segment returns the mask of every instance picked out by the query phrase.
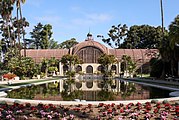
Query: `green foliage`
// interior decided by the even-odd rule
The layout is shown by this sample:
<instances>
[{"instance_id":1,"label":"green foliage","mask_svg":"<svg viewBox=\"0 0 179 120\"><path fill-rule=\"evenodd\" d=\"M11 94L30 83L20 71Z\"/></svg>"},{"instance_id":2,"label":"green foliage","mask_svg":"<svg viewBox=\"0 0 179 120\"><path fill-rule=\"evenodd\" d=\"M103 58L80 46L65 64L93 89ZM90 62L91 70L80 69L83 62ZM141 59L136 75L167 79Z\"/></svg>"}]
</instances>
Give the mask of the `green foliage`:
<instances>
[{"instance_id":1,"label":"green foliage","mask_svg":"<svg viewBox=\"0 0 179 120\"><path fill-rule=\"evenodd\" d=\"M155 58L153 58L153 60L152 58L150 62L151 70L150 75L151 77L155 77L159 78L160 77L162 72L163 66L161 59L159 60Z\"/></svg>"},{"instance_id":2,"label":"green foliage","mask_svg":"<svg viewBox=\"0 0 179 120\"><path fill-rule=\"evenodd\" d=\"M53 57L49 59L44 58L44 60L43 58L41 64L40 62L41 66L40 64L41 68L41 72L45 73L46 77L48 74L48 72L53 73L51 72L58 71L59 61L60 60L58 60L54 57Z\"/></svg>"},{"instance_id":3,"label":"green foliage","mask_svg":"<svg viewBox=\"0 0 179 120\"><path fill-rule=\"evenodd\" d=\"M98 63L102 65L104 69L105 70L100 71L106 76L111 76L112 74L111 73L112 71L108 69L109 67L109 65L111 65L117 62L117 60L114 55L112 55L102 54L98 59Z\"/></svg>"},{"instance_id":4,"label":"green foliage","mask_svg":"<svg viewBox=\"0 0 179 120\"><path fill-rule=\"evenodd\" d=\"M159 27L155 27L147 25L134 25L133 27L132 25L128 31L126 39L124 39L124 41L121 46L121 48L136 49L134 48L140 49L138 48L143 49L149 48L150 49L156 48L159 48L160 44L161 40L162 42L163 36L162 29L159 25ZM166 30L165 32L167 32Z\"/></svg>"},{"instance_id":5,"label":"green foliage","mask_svg":"<svg viewBox=\"0 0 179 120\"><path fill-rule=\"evenodd\" d=\"M110 37L106 39L102 36L98 36L98 37L102 37L102 41L112 47L117 49L122 48L134 49L135 48L139 49L152 48L159 48L160 44L160 43L163 39L163 36L162 29L159 25L159 27L155 27L147 25L137 25L131 26L128 30L128 28L125 24L123 25L119 24L118 26L112 26L111 30L110 28L108 35ZM165 32L166 33L167 33L166 29Z\"/></svg>"},{"instance_id":6,"label":"green foliage","mask_svg":"<svg viewBox=\"0 0 179 120\"><path fill-rule=\"evenodd\" d=\"M58 68L56 67L50 66L52 67L48 67L48 72L53 72L56 71L54 72L58 71Z\"/></svg>"},{"instance_id":7,"label":"green foliage","mask_svg":"<svg viewBox=\"0 0 179 120\"><path fill-rule=\"evenodd\" d=\"M9 49L16 48L20 53L21 47L22 49L22 44L20 43L21 39L24 39L25 32L24 27L30 26L29 25L29 24L24 17L22 17L21 3L25 3L25 0L2 0L4 1L0 1L0 18L3 18L0 21L0 35L2 36L1 43L1 49L4 55L8 50ZM13 17L14 14L12 14L14 9L15 7L16 9L16 17ZM20 54L16 54L17 57ZM18 44L15 43L18 41Z\"/></svg>"},{"instance_id":8,"label":"green foliage","mask_svg":"<svg viewBox=\"0 0 179 120\"><path fill-rule=\"evenodd\" d=\"M155 104L159 102L158 101L157 99L153 99L152 101L151 99L151 103Z\"/></svg>"},{"instance_id":9,"label":"green foliage","mask_svg":"<svg viewBox=\"0 0 179 120\"><path fill-rule=\"evenodd\" d=\"M74 77L76 72L74 71L67 71L66 75L69 76Z\"/></svg>"},{"instance_id":10,"label":"green foliage","mask_svg":"<svg viewBox=\"0 0 179 120\"><path fill-rule=\"evenodd\" d=\"M71 38L73 39L67 40L59 44L59 48L66 49L64 48L69 49L75 45L78 44L78 43L75 38Z\"/></svg>"},{"instance_id":11,"label":"green foliage","mask_svg":"<svg viewBox=\"0 0 179 120\"><path fill-rule=\"evenodd\" d=\"M118 24L120 25L116 26L113 25L111 29L110 29L108 34L109 38L105 39L105 37L104 39L102 35L102 40L103 42L108 44L110 46L114 48L121 48L121 45L122 41L126 36L128 29L127 31L127 27L125 23L124 25Z\"/></svg>"},{"instance_id":12,"label":"green foliage","mask_svg":"<svg viewBox=\"0 0 179 120\"><path fill-rule=\"evenodd\" d=\"M8 98L23 99L34 99L35 96L40 94L41 96L45 98L45 97L58 95L59 94L59 90L58 83L48 83L47 87L46 84L35 86L36 85L24 87L20 89L15 89L11 91L6 92L8 93L8 97L7 95Z\"/></svg>"},{"instance_id":13,"label":"green foliage","mask_svg":"<svg viewBox=\"0 0 179 120\"><path fill-rule=\"evenodd\" d=\"M98 59L98 63L103 65L104 66L112 64L117 62L117 61L114 55L112 55L102 54Z\"/></svg>"},{"instance_id":14,"label":"green foliage","mask_svg":"<svg viewBox=\"0 0 179 120\"><path fill-rule=\"evenodd\" d=\"M39 49L40 47L41 42L40 44L41 40L41 36L42 37L41 33L43 28L43 24L39 23L38 22L37 26L34 26L34 28L32 32L30 32L31 38L33 38L27 41L30 45L30 49L31 48Z\"/></svg>"},{"instance_id":15,"label":"green foliage","mask_svg":"<svg viewBox=\"0 0 179 120\"><path fill-rule=\"evenodd\" d=\"M120 94L121 92L121 96L124 100L126 97L133 95L131 94L134 93L136 90L136 88L134 84L132 83L127 84L123 83L121 85L121 89Z\"/></svg>"},{"instance_id":16,"label":"green foliage","mask_svg":"<svg viewBox=\"0 0 179 120\"><path fill-rule=\"evenodd\" d=\"M123 55L122 58L122 62L124 73L126 71L127 72L128 70L129 74L130 74L134 73L136 68L136 62L133 61L131 57L127 55Z\"/></svg>"},{"instance_id":17,"label":"green foliage","mask_svg":"<svg viewBox=\"0 0 179 120\"><path fill-rule=\"evenodd\" d=\"M34 74L35 64L33 60L32 59L32 58L27 57L23 57L19 60L18 58L13 57L13 59L12 57L8 63L8 66L9 70L21 78L24 77L29 77L31 78Z\"/></svg>"},{"instance_id":18,"label":"green foliage","mask_svg":"<svg viewBox=\"0 0 179 120\"><path fill-rule=\"evenodd\" d=\"M170 102L167 100L163 100L163 102L161 103L166 104Z\"/></svg>"},{"instance_id":19,"label":"green foliage","mask_svg":"<svg viewBox=\"0 0 179 120\"><path fill-rule=\"evenodd\" d=\"M97 97L98 95L98 100L103 101L110 100L114 100L115 98L115 96L113 92L104 90L102 90L98 92Z\"/></svg>"},{"instance_id":20,"label":"green foliage","mask_svg":"<svg viewBox=\"0 0 179 120\"><path fill-rule=\"evenodd\" d=\"M51 40L52 34L52 26L49 24L44 25L40 23L38 23L37 26L33 26L35 27L31 33L30 31L31 37L33 39L28 39L27 42L28 43L30 48L40 49L55 48L54 44L55 45L58 43L56 42L52 39Z\"/></svg>"},{"instance_id":21,"label":"green foliage","mask_svg":"<svg viewBox=\"0 0 179 120\"><path fill-rule=\"evenodd\" d=\"M51 39L50 38L49 43L48 49L58 49L59 47L59 46L58 42L53 39Z\"/></svg>"},{"instance_id":22,"label":"green foliage","mask_svg":"<svg viewBox=\"0 0 179 120\"><path fill-rule=\"evenodd\" d=\"M63 91L62 90L61 95L63 99L63 100L70 101L78 98L79 100L83 94L84 93L80 90L76 90L74 91L69 93L68 91Z\"/></svg>"},{"instance_id":23,"label":"green foliage","mask_svg":"<svg viewBox=\"0 0 179 120\"><path fill-rule=\"evenodd\" d=\"M40 42L41 44L40 43L41 49L47 49L49 45L49 42L52 36L52 32L51 29L52 31L52 26L50 24L44 25L42 32L41 30L41 33L42 37L41 35L41 40Z\"/></svg>"},{"instance_id":24,"label":"green foliage","mask_svg":"<svg viewBox=\"0 0 179 120\"><path fill-rule=\"evenodd\" d=\"M63 56L62 55L61 62L65 65L70 66L70 71L74 70L71 68L73 67L77 64L83 63L82 62L78 57L77 55L72 55L68 54Z\"/></svg>"},{"instance_id":25,"label":"green foliage","mask_svg":"<svg viewBox=\"0 0 179 120\"><path fill-rule=\"evenodd\" d=\"M169 31L170 45L173 50L175 47L175 45L176 47L178 43L179 45L179 15L177 15L174 20L169 26Z\"/></svg>"}]
</instances>

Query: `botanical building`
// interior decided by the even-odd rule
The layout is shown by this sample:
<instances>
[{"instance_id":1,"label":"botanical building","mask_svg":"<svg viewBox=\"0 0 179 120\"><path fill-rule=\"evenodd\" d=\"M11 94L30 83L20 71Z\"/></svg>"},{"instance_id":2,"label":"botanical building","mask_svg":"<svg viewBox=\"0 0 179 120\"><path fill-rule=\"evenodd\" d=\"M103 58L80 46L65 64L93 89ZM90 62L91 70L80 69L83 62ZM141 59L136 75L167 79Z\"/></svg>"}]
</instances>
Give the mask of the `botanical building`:
<instances>
[{"instance_id":1,"label":"botanical building","mask_svg":"<svg viewBox=\"0 0 179 120\"><path fill-rule=\"evenodd\" d=\"M86 40L76 45L70 49L30 49L26 50L26 56L28 57L32 57L36 63L40 63L43 58L51 59L49 58L54 57L60 60L62 56L68 54L77 55L83 62L83 64L76 65L75 68L76 72L81 71L85 73L89 73L90 74L95 73L101 70L101 66L102 65L98 64L98 58L103 54L114 55L116 58L118 62L114 65L111 65L112 70L114 70L116 74L120 74L122 72L121 69L122 57L123 55L127 55L131 57L133 61L135 61L137 64L137 68L139 68L140 72L141 72L147 68L149 69L149 62L152 57L156 57L158 53L158 50L156 49L113 49L109 48L94 40L91 34L88 34ZM62 75L68 68L68 66L64 66L61 62L59 65L59 74ZM24 51L21 51L22 54L24 54Z\"/></svg>"}]
</instances>

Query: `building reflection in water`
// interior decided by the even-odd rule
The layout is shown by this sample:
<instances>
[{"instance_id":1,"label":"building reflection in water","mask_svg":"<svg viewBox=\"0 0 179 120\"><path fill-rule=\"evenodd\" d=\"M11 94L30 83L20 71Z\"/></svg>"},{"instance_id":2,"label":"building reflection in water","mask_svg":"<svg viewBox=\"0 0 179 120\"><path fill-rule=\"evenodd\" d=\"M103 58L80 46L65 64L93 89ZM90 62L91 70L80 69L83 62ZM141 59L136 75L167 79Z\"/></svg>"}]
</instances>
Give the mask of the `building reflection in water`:
<instances>
[{"instance_id":1,"label":"building reflection in water","mask_svg":"<svg viewBox=\"0 0 179 120\"><path fill-rule=\"evenodd\" d=\"M66 83L70 82L67 79L59 80L59 82L49 83L44 84L36 86L34 85L17 89L11 91L7 91L8 95L7 97L11 98L26 99L50 100L72 100L77 99L89 101L102 100L130 100L139 99L137 100L145 99L162 98L169 97L169 93L170 91L158 89L159 88L154 88L140 85L129 82L111 79L103 80L94 80L90 78L91 79L86 79L80 80L78 79L73 82L69 84Z\"/></svg>"}]
</instances>

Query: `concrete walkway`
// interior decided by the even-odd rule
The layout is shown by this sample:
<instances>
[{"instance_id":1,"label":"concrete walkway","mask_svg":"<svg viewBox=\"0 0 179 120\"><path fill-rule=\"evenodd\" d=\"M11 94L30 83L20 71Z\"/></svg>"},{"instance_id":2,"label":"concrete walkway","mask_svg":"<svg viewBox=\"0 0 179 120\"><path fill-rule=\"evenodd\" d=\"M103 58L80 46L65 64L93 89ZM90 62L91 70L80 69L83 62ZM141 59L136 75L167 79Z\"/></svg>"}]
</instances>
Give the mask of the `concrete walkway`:
<instances>
[{"instance_id":1,"label":"concrete walkway","mask_svg":"<svg viewBox=\"0 0 179 120\"><path fill-rule=\"evenodd\" d=\"M163 89L174 91L179 91L179 82L174 82L162 80L157 80L149 79L135 78L117 78L117 79L126 81L130 82L134 82L135 83L149 86Z\"/></svg>"}]
</instances>

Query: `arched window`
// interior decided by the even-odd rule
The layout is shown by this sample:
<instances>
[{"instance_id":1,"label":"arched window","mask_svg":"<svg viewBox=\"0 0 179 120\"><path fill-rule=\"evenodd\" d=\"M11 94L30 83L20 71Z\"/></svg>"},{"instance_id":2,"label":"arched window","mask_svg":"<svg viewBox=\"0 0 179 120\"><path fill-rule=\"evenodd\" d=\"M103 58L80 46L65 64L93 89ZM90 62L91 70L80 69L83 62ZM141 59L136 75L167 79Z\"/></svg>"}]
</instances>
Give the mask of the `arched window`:
<instances>
[{"instance_id":1,"label":"arched window","mask_svg":"<svg viewBox=\"0 0 179 120\"><path fill-rule=\"evenodd\" d=\"M98 59L101 55L102 54L104 53L99 49L95 47L89 46L87 47L85 47L81 49L76 53L79 58L85 63L98 63Z\"/></svg>"},{"instance_id":2,"label":"arched window","mask_svg":"<svg viewBox=\"0 0 179 120\"><path fill-rule=\"evenodd\" d=\"M76 86L78 90L79 89L82 87L82 83L80 82L76 82Z\"/></svg>"},{"instance_id":3,"label":"arched window","mask_svg":"<svg viewBox=\"0 0 179 120\"><path fill-rule=\"evenodd\" d=\"M76 68L76 72L79 73L79 71L82 71L82 68L79 64Z\"/></svg>"},{"instance_id":4,"label":"arched window","mask_svg":"<svg viewBox=\"0 0 179 120\"><path fill-rule=\"evenodd\" d=\"M66 65L63 66L63 71L64 73L68 71L68 66Z\"/></svg>"},{"instance_id":5,"label":"arched window","mask_svg":"<svg viewBox=\"0 0 179 120\"><path fill-rule=\"evenodd\" d=\"M116 69L116 65L112 65L111 68L112 71L115 71L116 74L117 67Z\"/></svg>"},{"instance_id":6,"label":"arched window","mask_svg":"<svg viewBox=\"0 0 179 120\"><path fill-rule=\"evenodd\" d=\"M93 86L93 82L91 81L87 81L86 84L87 88L92 88Z\"/></svg>"},{"instance_id":7,"label":"arched window","mask_svg":"<svg viewBox=\"0 0 179 120\"><path fill-rule=\"evenodd\" d=\"M101 72L105 71L104 70L104 68L101 64L100 66L98 66L97 70Z\"/></svg>"},{"instance_id":8,"label":"arched window","mask_svg":"<svg viewBox=\"0 0 179 120\"><path fill-rule=\"evenodd\" d=\"M93 71L93 67L90 65L89 64L86 68L86 73L91 73L92 75Z\"/></svg>"}]
</instances>

